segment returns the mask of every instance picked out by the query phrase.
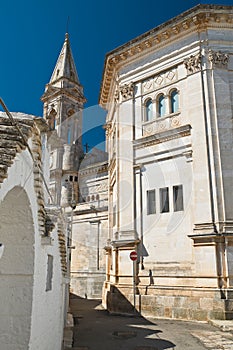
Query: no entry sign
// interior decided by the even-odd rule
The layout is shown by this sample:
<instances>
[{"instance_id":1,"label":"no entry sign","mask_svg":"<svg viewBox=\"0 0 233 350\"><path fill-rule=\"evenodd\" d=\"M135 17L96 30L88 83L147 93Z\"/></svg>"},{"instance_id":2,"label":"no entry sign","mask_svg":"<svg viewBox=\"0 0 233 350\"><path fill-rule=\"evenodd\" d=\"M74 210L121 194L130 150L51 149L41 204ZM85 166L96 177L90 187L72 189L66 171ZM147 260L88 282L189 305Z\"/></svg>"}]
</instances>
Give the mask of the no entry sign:
<instances>
[{"instance_id":1,"label":"no entry sign","mask_svg":"<svg viewBox=\"0 0 233 350\"><path fill-rule=\"evenodd\" d=\"M137 252L136 251L132 251L130 254L130 259L133 261L137 260Z\"/></svg>"}]
</instances>

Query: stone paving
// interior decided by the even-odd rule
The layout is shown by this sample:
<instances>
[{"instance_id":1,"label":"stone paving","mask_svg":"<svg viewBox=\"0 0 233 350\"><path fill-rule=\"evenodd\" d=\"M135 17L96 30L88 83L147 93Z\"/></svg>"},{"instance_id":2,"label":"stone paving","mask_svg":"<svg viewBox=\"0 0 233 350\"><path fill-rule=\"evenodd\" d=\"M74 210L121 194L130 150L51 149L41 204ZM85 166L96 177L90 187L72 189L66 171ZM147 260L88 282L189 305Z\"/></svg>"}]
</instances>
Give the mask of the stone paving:
<instances>
[{"instance_id":1,"label":"stone paving","mask_svg":"<svg viewBox=\"0 0 233 350\"><path fill-rule=\"evenodd\" d=\"M208 349L217 350L217 349L228 350L233 350L233 334L220 331L206 331L202 330L204 331L192 332L191 334L200 340L203 345Z\"/></svg>"},{"instance_id":2,"label":"stone paving","mask_svg":"<svg viewBox=\"0 0 233 350\"><path fill-rule=\"evenodd\" d=\"M74 335L73 350L170 350L204 350L208 349L217 350L233 350L233 332L229 331L224 332L210 324L197 322L191 322L175 320L153 319L146 319L140 316L129 317L117 315L119 316L109 315L107 311L102 309L101 305L99 300L87 300L76 297L71 299L71 310L74 316Z\"/></svg>"}]
</instances>

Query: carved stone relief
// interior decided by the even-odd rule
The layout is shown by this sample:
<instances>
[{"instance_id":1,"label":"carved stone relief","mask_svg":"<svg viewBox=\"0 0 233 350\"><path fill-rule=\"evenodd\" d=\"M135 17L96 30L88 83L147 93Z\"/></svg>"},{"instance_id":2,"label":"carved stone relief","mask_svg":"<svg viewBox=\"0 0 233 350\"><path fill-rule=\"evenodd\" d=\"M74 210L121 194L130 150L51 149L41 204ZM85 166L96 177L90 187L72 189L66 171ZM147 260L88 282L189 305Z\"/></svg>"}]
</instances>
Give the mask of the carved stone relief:
<instances>
[{"instance_id":1,"label":"carved stone relief","mask_svg":"<svg viewBox=\"0 0 233 350\"><path fill-rule=\"evenodd\" d=\"M223 68L227 68L228 63L229 59L229 55L220 51L209 50L208 53L208 58L212 65L212 67Z\"/></svg>"},{"instance_id":2,"label":"carved stone relief","mask_svg":"<svg viewBox=\"0 0 233 350\"><path fill-rule=\"evenodd\" d=\"M119 90L117 87L114 94L114 100L115 102L119 102L120 94Z\"/></svg>"},{"instance_id":3,"label":"carved stone relief","mask_svg":"<svg viewBox=\"0 0 233 350\"><path fill-rule=\"evenodd\" d=\"M120 92L123 100L125 100L129 99L133 97L134 88L134 84L132 83L128 83L130 84L124 84L124 85L119 87Z\"/></svg>"},{"instance_id":4,"label":"carved stone relief","mask_svg":"<svg viewBox=\"0 0 233 350\"><path fill-rule=\"evenodd\" d=\"M142 82L142 92L145 93L155 90L173 82L177 80L177 68L175 68L173 69L157 75L153 77Z\"/></svg>"},{"instance_id":5,"label":"carved stone relief","mask_svg":"<svg viewBox=\"0 0 233 350\"><path fill-rule=\"evenodd\" d=\"M104 126L105 131L106 135L107 138L109 135L110 135L112 127L112 124L110 123L106 123Z\"/></svg>"},{"instance_id":6,"label":"carved stone relief","mask_svg":"<svg viewBox=\"0 0 233 350\"><path fill-rule=\"evenodd\" d=\"M144 125L143 126L143 135L146 136L152 135L158 132L166 130L173 128L179 127L181 124L181 120L180 116L176 116L168 118L167 118L162 121L158 120L156 120L148 124Z\"/></svg>"},{"instance_id":7,"label":"carved stone relief","mask_svg":"<svg viewBox=\"0 0 233 350\"><path fill-rule=\"evenodd\" d=\"M175 118L171 118L171 124L170 122L171 127L175 127L180 126L181 122L180 123L180 118L178 117L173 117Z\"/></svg>"},{"instance_id":8,"label":"carved stone relief","mask_svg":"<svg viewBox=\"0 0 233 350\"><path fill-rule=\"evenodd\" d=\"M184 64L186 69L187 69L187 73L190 73L188 74L194 73L200 70L201 68L201 54L199 53L195 55L192 55L184 60Z\"/></svg>"}]
</instances>

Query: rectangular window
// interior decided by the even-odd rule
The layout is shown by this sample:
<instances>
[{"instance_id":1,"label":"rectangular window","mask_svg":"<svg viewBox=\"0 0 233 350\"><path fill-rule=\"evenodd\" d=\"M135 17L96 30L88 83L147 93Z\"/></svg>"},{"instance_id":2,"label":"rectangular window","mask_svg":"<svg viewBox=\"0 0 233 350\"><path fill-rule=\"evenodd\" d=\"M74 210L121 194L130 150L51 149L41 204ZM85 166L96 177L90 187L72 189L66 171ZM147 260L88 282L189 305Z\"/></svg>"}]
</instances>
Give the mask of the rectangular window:
<instances>
[{"instance_id":1,"label":"rectangular window","mask_svg":"<svg viewBox=\"0 0 233 350\"><path fill-rule=\"evenodd\" d=\"M183 209L183 186L181 185L176 185L178 186L173 186L173 201L174 211L182 211Z\"/></svg>"},{"instance_id":2,"label":"rectangular window","mask_svg":"<svg viewBox=\"0 0 233 350\"><path fill-rule=\"evenodd\" d=\"M155 190L148 190L147 193L147 215L155 214L156 212L155 194Z\"/></svg>"},{"instance_id":3,"label":"rectangular window","mask_svg":"<svg viewBox=\"0 0 233 350\"><path fill-rule=\"evenodd\" d=\"M160 188L160 212L162 213L169 212L169 188L167 187L163 188Z\"/></svg>"},{"instance_id":4,"label":"rectangular window","mask_svg":"<svg viewBox=\"0 0 233 350\"><path fill-rule=\"evenodd\" d=\"M116 205L114 205L113 210L113 228L116 224Z\"/></svg>"},{"instance_id":5,"label":"rectangular window","mask_svg":"<svg viewBox=\"0 0 233 350\"><path fill-rule=\"evenodd\" d=\"M49 255L48 254L47 261L47 274L46 287L46 291L48 291L52 290L52 285L53 269L53 256Z\"/></svg>"}]
</instances>

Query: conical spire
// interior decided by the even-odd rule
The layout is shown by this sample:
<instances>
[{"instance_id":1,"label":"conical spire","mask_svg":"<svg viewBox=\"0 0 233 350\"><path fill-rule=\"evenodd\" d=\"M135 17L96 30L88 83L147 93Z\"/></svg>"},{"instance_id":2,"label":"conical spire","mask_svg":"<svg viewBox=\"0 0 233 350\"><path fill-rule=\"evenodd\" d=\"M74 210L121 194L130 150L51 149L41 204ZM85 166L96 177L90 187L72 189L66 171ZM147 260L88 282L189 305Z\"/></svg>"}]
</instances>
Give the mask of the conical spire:
<instances>
[{"instance_id":1,"label":"conical spire","mask_svg":"<svg viewBox=\"0 0 233 350\"><path fill-rule=\"evenodd\" d=\"M80 84L73 57L70 44L69 37L68 33L66 33L65 38L65 40L61 51L59 56L54 70L49 83L52 84L57 81L65 78L66 79L70 80L75 83Z\"/></svg>"},{"instance_id":2,"label":"conical spire","mask_svg":"<svg viewBox=\"0 0 233 350\"><path fill-rule=\"evenodd\" d=\"M45 87L45 91L41 99L45 103L54 104L54 98L56 99L61 92L64 97L65 94L67 98L70 99L71 104L78 102L78 109L83 108L83 104L87 101L86 100L83 94L83 88L79 81L79 80L74 60L72 52L68 33L65 34L65 40L58 58L52 75L49 82ZM44 117L48 116L46 111L45 111ZM48 108L44 104L45 109Z\"/></svg>"}]
</instances>

